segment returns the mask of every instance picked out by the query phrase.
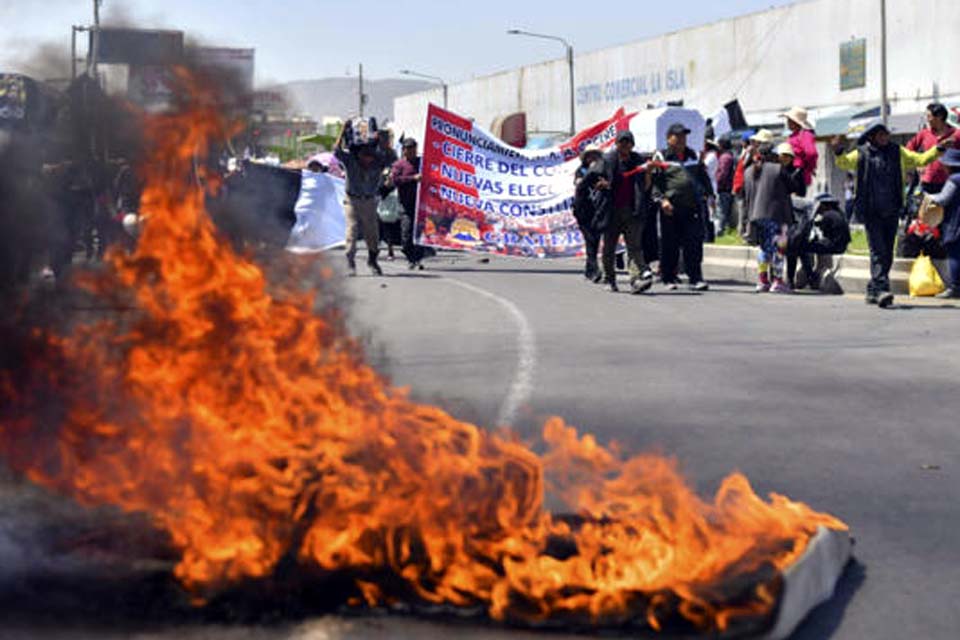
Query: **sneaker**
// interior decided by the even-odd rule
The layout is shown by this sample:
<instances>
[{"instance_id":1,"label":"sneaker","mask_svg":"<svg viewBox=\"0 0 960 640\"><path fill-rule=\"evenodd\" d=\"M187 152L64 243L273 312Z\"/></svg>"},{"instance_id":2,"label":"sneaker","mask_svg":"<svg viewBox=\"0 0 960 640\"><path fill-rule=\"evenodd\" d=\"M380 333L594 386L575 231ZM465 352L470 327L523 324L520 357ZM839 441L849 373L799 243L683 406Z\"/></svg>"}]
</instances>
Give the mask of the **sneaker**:
<instances>
[{"instance_id":1,"label":"sneaker","mask_svg":"<svg viewBox=\"0 0 960 640\"><path fill-rule=\"evenodd\" d=\"M409 262L408 265L408 269L412 271L418 269L419 265L419 262Z\"/></svg>"},{"instance_id":2,"label":"sneaker","mask_svg":"<svg viewBox=\"0 0 960 640\"><path fill-rule=\"evenodd\" d=\"M593 283L598 284L599 284L604 281L604 276L602 271L597 271L593 276L592 281Z\"/></svg>"},{"instance_id":3,"label":"sneaker","mask_svg":"<svg viewBox=\"0 0 960 640\"><path fill-rule=\"evenodd\" d=\"M951 287L949 287L944 291L936 296L936 298L941 299L960 299L960 289Z\"/></svg>"},{"instance_id":4,"label":"sneaker","mask_svg":"<svg viewBox=\"0 0 960 640\"><path fill-rule=\"evenodd\" d=\"M357 274L355 258L349 255L346 257L347 261L347 277L355 277Z\"/></svg>"},{"instance_id":5,"label":"sneaker","mask_svg":"<svg viewBox=\"0 0 960 640\"><path fill-rule=\"evenodd\" d=\"M878 303L879 297L876 293L868 292L865 297L866 304L871 305L877 305Z\"/></svg>"},{"instance_id":6,"label":"sneaker","mask_svg":"<svg viewBox=\"0 0 960 640\"><path fill-rule=\"evenodd\" d=\"M709 284L702 280L695 283L689 284L689 289L693 291L700 292L705 292L709 290Z\"/></svg>"},{"instance_id":7,"label":"sneaker","mask_svg":"<svg viewBox=\"0 0 960 640\"><path fill-rule=\"evenodd\" d=\"M758 279L757 284L755 290L756 293L764 293L769 292L770 288L770 282L768 273L765 271L758 273Z\"/></svg>"},{"instance_id":8,"label":"sneaker","mask_svg":"<svg viewBox=\"0 0 960 640\"><path fill-rule=\"evenodd\" d=\"M771 293L780 294L789 294L793 292L784 282L779 280L775 280L773 284L771 285L770 290Z\"/></svg>"},{"instance_id":9,"label":"sneaker","mask_svg":"<svg viewBox=\"0 0 960 640\"><path fill-rule=\"evenodd\" d=\"M373 275L378 276L382 276L383 272L376 259L377 258L375 258L368 260L368 265Z\"/></svg>"},{"instance_id":10,"label":"sneaker","mask_svg":"<svg viewBox=\"0 0 960 640\"><path fill-rule=\"evenodd\" d=\"M878 297L877 304L880 308L888 308L893 305L894 301L894 295L889 292L884 292Z\"/></svg>"},{"instance_id":11,"label":"sneaker","mask_svg":"<svg viewBox=\"0 0 960 640\"><path fill-rule=\"evenodd\" d=\"M416 264L417 270L422 271L426 268L422 262L417 262Z\"/></svg>"},{"instance_id":12,"label":"sneaker","mask_svg":"<svg viewBox=\"0 0 960 640\"><path fill-rule=\"evenodd\" d=\"M614 281L610 281L607 283L608 289L609 291L615 293L619 292L618 284Z\"/></svg>"},{"instance_id":13,"label":"sneaker","mask_svg":"<svg viewBox=\"0 0 960 640\"><path fill-rule=\"evenodd\" d=\"M669 291L675 291L679 288L677 287L679 286L677 282L669 282L665 283L665 288Z\"/></svg>"},{"instance_id":14,"label":"sneaker","mask_svg":"<svg viewBox=\"0 0 960 640\"><path fill-rule=\"evenodd\" d=\"M631 281L631 294L638 295L647 291L652 287L653 283L652 278L648 279L640 278Z\"/></svg>"}]
</instances>

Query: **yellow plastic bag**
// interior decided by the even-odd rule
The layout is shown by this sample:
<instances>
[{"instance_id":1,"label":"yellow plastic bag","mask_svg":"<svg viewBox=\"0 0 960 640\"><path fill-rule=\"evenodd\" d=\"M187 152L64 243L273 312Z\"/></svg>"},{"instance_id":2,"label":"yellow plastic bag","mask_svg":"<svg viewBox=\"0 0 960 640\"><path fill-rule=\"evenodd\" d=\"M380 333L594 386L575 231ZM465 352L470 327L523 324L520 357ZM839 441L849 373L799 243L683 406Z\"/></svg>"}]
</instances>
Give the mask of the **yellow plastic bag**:
<instances>
[{"instance_id":1,"label":"yellow plastic bag","mask_svg":"<svg viewBox=\"0 0 960 640\"><path fill-rule=\"evenodd\" d=\"M931 297L937 295L945 290L945 286L937 270L929 256L922 255L915 260L910 274L909 281L909 293L911 297Z\"/></svg>"}]
</instances>

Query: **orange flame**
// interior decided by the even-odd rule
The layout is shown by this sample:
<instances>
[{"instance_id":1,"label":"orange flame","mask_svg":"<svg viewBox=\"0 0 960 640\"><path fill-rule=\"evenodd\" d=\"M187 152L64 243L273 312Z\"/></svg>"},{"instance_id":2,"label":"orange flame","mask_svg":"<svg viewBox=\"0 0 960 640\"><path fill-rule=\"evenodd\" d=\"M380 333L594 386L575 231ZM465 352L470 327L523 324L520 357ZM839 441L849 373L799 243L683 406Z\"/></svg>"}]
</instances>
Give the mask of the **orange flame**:
<instances>
[{"instance_id":1,"label":"orange flame","mask_svg":"<svg viewBox=\"0 0 960 640\"><path fill-rule=\"evenodd\" d=\"M5 419L0 449L10 464L37 482L91 504L109 504L150 515L181 552L175 575L200 601L239 581L271 575L282 558L294 558L300 566L356 575L357 596L369 605L390 604L397 595L374 577L389 572L422 602L484 609L495 619L533 623L577 617L599 624L619 624L640 614L656 629L674 614L703 630L725 630L737 617L770 614L777 596L771 572L795 562L818 527L846 528L839 520L778 495L761 501L741 474L726 478L712 503L701 500L688 488L672 461L650 455L625 459L554 418L543 428L547 452L540 457L507 433L491 433L457 420L437 408L414 403L384 382L333 318L314 312L315 297L301 293L272 294L262 270L219 240L204 207L204 194L190 178L192 160L225 132L212 91L181 74L193 97L190 110L147 120L152 150L142 208L151 215L134 255L110 254L110 275L85 284L101 296L130 296L138 312L133 317L102 321L48 342L47 357L35 364L68 400L64 417L53 434L38 416ZM0 396L17 402L35 416L42 415L39 386L0 379ZM577 517L557 517L543 507L545 491L563 498ZM722 585L757 576L737 599L720 593Z\"/></svg>"}]
</instances>

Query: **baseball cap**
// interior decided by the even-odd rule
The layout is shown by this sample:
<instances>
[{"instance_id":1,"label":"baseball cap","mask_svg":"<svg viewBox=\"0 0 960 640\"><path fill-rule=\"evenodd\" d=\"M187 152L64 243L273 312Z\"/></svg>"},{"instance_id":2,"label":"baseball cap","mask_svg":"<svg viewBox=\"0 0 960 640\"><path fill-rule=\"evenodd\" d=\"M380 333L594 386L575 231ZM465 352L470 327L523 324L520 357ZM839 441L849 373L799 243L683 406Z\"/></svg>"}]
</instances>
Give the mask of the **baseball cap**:
<instances>
[{"instance_id":1,"label":"baseball cap","mask_svg":"<svg viewBox=\"0 0 960 640\"><path fill-rule=\"evenodd\" d=\"M667 135L687 135L691 133L691 130L684 125L680 123L673 123L667 131Z\"/></svg>"},{"instance_id":2,"label":"baseball cap","mask_svg":"<svg viewBox=\"0 0 960 640\"><path fill-rule=\"evenodd\" d=\"M617 133L616 140L617 143L624 141L628 141L631 143L635 143L635 139L633 133L628 130L623 130Z\"/></svg>"}]
</instances>

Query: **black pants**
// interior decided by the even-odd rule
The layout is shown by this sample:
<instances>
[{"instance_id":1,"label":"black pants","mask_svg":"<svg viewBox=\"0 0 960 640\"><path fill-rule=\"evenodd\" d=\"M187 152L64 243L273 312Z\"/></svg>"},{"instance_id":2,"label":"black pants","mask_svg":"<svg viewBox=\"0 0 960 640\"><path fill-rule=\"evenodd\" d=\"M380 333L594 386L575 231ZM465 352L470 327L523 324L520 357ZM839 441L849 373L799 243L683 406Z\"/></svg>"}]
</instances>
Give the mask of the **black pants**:
<instances>
[{"instance_id":1,"label":"black pants","mask_svg":"<svg viewBox=\"0 0 960 640\"><path fill-rule=\"evenodd\" d=\"M813 254L802 252L798 254L788 254L787 259L787 277L791 288L795 288L795 279L798 263L798 259L802 267L805 275L807 279L808 285L815 282L817 275L814 264Z\"/></svg>"},{"instance_id":2,"label":"black pants","mask_svg":"<svg viewBox=\"0 0 960 640\"><path fill-rule=\"evenodd\" d=\"M648 263L656 262L660 260L660 243L658 217L655 215L649 215L645 223L642 235L642 247L644 259Z\"/></svg>"},{"instance_id":3,"label":"black pants","mask_svg":"<svg viewBox=\"0 0 960 640\"><path fill-rule=\"evenodd\" d=\"M589 225L581 223L578 223L581 232L584 239L586 264L585 265L585 276L591 278L598 273L599 269L598 255L600 250L600 241L602 237L602 233L598 232Z\"/></svg>"},{"instance_id":4,"label":"black pants","mask_svg":"<svg viewBox=\"0 0 960 640\"><path fill-rule=\"evenodd\" d=\"M894 248L900 219L896 215L883 217L868 214L863 217L870 251L870 263L871 279L867 287L867 293L874 295L890 291L890 283L889 274L894 258Z\"/></svg>"},{"instance_id":5,"label":"black pants","mask_svg":"<svg viewBox=\"0 0 960 640\"><path fill-rule=\"evenodd\" d=\"M415 217L403 211L401 215L400 223L401 231L401 240L402 252L410 264L415 264L420 262L424 256L423 248L415 244Z\"/></svg>"},{"instance_id":6,"label":"black pants","mask_svg":"<svg viewBox=\"0 0 960 640\"><path fill-rule=\"evenodd\" d=\"M661 254L660 271L664 283L673 283L677 281L677 275L680 252L682 248L685 270L691 284L702 281L703 239L704 230L702 213L698 210L691 211L675 207L671 216L661 212L660 217L661 245Z\"/></svg>"}]
</instances>

